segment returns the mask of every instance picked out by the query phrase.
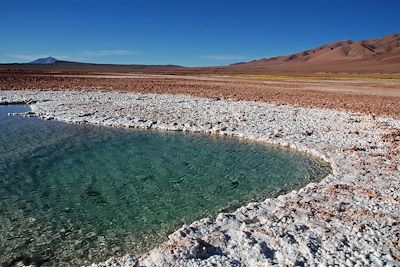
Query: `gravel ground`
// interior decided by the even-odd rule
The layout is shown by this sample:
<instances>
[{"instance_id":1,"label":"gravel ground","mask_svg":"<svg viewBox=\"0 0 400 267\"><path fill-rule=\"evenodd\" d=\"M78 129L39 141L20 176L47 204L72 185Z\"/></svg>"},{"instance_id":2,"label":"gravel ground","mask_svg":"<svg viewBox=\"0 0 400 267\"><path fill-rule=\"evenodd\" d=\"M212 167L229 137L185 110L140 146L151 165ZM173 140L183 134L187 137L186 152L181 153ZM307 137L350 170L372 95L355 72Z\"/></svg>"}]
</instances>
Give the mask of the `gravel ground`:
<instances>
[{"instance_id":1,"label":"gravel ground","mask_svg":"<svg viewBox=\"0 0 400 267\"><path fill-rule=\"evenodd\" d=\"M400 121L391 118L312 108L306 108L241 101L232 101L181 96L130 93L74 92L32 91L0 91L0 103L26 102L31 104L32 112L25 115L76 123L88 123L111 126L201 132L241 136L247 138L291 147L311 153L332 163L333 173L318 183L310 184L304 188L279 197L247 205L230 214L220 214L213 220L206 218L184 226L169 236L169 240L146 254L109 260L95 266L267 266L271 265L290 266L296 265L303 266L400 266Z\"/></svg>"},{"instance_id":2,"label":"gravel ground","mask_svg":"<svg viewBox=\"0 0 400 267\"><path fill-rule=\"evenodd\" d=\"M316 78L309 79L301 76L295 77L286 77L287 80L274 80L277 76L271 76L269 80L262 80L262 76L256 76L244 77L240 76L224 77L194 75L192 76L133 74L128 75L114 74L95 75L26 73L5 73L0 71L0 90L18 89L29 90L41 89L66 91L71 90L88 90L92 91L170 94L188 95L198 97L228 99L232 100L265 102L278 105L288 105L301 107L324 108L329 108L342 111L359 112L370 115L389 116L400 119L400 79L394 79L370 79L350 79L346 76L338 76L336 80L320 80Z\"/></svg>"}]
</instances>

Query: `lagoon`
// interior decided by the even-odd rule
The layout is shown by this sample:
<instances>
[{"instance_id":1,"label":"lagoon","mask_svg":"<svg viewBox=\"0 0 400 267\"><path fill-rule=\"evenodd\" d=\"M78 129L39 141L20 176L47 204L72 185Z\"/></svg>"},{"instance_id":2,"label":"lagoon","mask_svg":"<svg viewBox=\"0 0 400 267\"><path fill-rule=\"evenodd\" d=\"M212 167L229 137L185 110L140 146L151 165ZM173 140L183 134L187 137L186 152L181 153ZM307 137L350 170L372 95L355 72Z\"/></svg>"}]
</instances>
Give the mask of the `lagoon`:
<instances>
[{"instance_id":1,"label":"lagoon","mask_svg":"<svg viewBox=\"0 0 400 267\"><path fill-rule=\"evenodd\" d=\"M300 188L311 182L320 180L330 172L328 164L306 154L291 150L230 137L170 132L150 131L72 124L6 115L10 112L23 112L29 110L28 106L12 105L0 107L0 262L8 264L19 261L44 266L76 266L105 260L112 256L121 256L129 253L140 254L165 241L167 236L182 225L204 217L211 217L220 212L229 212L249 202L277 196L286 192Z\"/></svg>"}]
</instances>

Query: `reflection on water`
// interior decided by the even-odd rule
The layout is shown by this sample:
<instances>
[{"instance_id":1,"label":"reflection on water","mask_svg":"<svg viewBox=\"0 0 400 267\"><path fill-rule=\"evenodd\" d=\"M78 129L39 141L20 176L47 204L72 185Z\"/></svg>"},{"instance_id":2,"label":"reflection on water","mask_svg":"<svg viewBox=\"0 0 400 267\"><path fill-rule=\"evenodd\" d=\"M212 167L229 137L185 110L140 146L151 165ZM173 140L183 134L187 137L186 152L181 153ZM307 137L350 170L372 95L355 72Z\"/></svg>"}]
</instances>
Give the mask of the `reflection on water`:
<instances>
[{"instance_id":1,"label":"reflection on water","mask_svg":"<svg viewBox=\"0 0 400 267\"><path fill-rule=\"evenodd\" d=\"M303 186L311 181L317 180L327 175L329 168L317 160L295 152L229 138L177 133L166 133L81 125L72 125L58 122L12 116L7 116L7 112L20 112L28 110L26 106L0 106L0 264L20 261L46 266L75 266L105 260L113 255L120 256L130 253L141 253L166 240L167 235L182 225L207 216L212 216L221 211L232 210L249 201L277 195Z\"/></svg>"}]
</instances>

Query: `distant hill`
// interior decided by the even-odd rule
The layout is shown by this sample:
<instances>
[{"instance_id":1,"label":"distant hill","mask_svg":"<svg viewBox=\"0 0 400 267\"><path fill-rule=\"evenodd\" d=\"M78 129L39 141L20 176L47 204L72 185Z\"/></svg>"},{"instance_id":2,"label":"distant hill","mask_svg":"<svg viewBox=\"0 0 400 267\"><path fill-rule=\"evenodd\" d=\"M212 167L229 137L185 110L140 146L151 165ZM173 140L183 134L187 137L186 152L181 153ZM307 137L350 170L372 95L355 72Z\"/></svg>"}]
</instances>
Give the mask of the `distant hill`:
<instances>
[{"instance_id":1,"label":"distant hill","mask_svg":"<svg viewBox=\"0 0 400 267\"><path fill-rule=\"evenodd\" d=\"M58 61L58 60L52 57L47 57L45 58L40 58L33 61L28 64L53 64Z\"/></svg>"},{"instance_id":2,"label":"distant hill","mask_svg":"<svg viewBox=\"0 0 400 267\"><path fill-rule=\"evenodd\" d=\"M81 62L65 61L59 60L53 57L48 57L46 58L40 58L29 63L16 63L0 64L0 71L74 71L105 72L126 72L146 70L155 70L153 71L162 70L169 70L182 69L182 66L174 65L154 65L132 64L107 64L85 63Z\"/></svg>"},{"instance_id":3,"label":"distant hill","mask_svg":"<svg viewBox=\"0 0 400 267\"><path fill-rule=\"evenodd\" d=\"M35 60L30 63L20 64L0 64L0 71L29 71L33 72L37 71L102 72L119 72L123 73L134 72L144 73L177 74L222 73L314 73L333 72L356 73L400 73L400 34L393 34L383 38L359 41L343 40L328 44L291 55L260 59L247 62L240 62L228 66L193 68L188 68L176 65L154 65L132 64L125 65L113 64L98 64L66 61L58 60L52 57L42 58Z\"/></svg>"},{"instance_id":4,"label":"distant hill","mask_svg":"<svg viewBox=\"0 0 400 267\"><path fill-rule=\"evenodd\" d=\"M254 69L277 71L336 71L377 71L400 72L400 34L393 34L380 39L376 39L354 42L350 40L343 40L328 44L312 49L300 52L292 55L261 59L248 62L232 64L229 68Z\"/></svg>"}]
</instances>

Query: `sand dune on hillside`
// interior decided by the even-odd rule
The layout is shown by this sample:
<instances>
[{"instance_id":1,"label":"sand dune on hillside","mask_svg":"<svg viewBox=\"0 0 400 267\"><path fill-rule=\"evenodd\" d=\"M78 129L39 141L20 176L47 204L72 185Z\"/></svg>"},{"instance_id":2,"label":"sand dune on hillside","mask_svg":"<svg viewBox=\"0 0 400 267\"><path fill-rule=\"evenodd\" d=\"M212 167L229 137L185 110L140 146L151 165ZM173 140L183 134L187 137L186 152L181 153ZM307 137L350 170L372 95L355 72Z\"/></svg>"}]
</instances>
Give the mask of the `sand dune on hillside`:
<instances>
[{"instance_id":1,"label":"sand dune on hillside","mask_svg":"<svg viewBox=\"0 0 400 267\"><path fill-rule=\"evenodd\" d=\"M374 70L379 71L396 72L400 71L400 34L393 34L380 39L376 39L354 42L350 40L344 40L332 43L316 48L294 54L293 55L262 59L249 62L231 65L231 68L242 69L261 69L273 71L349 71L354 70L363 71Z\"/></svg>"}]
</instances>

